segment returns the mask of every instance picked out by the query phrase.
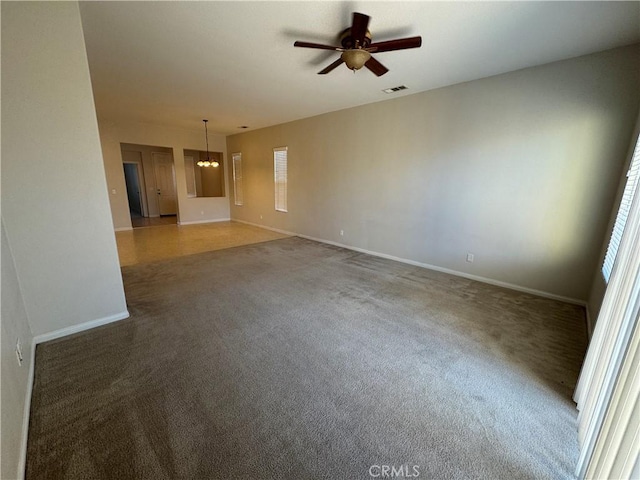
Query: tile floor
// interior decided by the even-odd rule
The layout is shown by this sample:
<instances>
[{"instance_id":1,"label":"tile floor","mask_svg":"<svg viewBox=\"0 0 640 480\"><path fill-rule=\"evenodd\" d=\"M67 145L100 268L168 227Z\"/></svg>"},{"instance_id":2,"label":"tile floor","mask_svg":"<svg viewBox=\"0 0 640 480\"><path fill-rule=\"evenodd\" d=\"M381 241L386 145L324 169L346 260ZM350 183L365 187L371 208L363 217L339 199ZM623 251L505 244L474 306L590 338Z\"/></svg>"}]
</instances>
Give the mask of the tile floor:
<instances>
[{"instance_id":1,"label":"tile floor","mask_svg":"<svg viewBox=\"0 0 640 480\"><path fill-rule=\"evenodd\" d=\"M138 264L187 255L284 238L288 235L241 223L229 221L194 225L168 225L145 228L139 228L129 231L116 232L116 238L121 266Z\"/></svg>"},{"instance_id":2,"label":"tile floor","mask_svg":"<svg viewBox=\"0 0 640 480\"><path fill-rule=\"evenodd\" d=\"M173 215L158 217L145 217L137 216L132 214L131 219L133 228L139 228L144 227L177 224L177 216Z\"/></svg>"}]
</instances>

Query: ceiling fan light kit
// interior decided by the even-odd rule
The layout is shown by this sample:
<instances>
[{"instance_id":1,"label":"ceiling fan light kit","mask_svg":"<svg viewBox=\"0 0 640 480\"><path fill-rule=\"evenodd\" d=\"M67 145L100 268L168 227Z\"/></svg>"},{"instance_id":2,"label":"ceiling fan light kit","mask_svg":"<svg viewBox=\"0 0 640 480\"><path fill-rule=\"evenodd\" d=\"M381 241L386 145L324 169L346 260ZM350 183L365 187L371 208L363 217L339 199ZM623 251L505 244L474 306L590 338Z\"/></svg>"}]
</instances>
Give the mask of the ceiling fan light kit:
<instances>
[{"instance_id":1,"label":"ceiling fan light kit","mask_svg":"<svg viewBox=\"0 0 640 480\"><path fill-rule=\"evenodd\" d=\"M361 49L354 49L350 50L347 50L342 53L341 58L348 68L354 71L361 69L365 64L371 57L371 55L368 51Z\"/></svg>"},{"instance_id":2,"label":"ceiling fan light kit","mask_svg":"<svg viewBox=\"0 0 640 480\"><path fill-rule=\"evenodd\" d=\"M370 17L360 13L354 12L352 26L343 31L340 36L341 47L298 41L294 43L294 47L312 48L342 52L340 58L322 70L317 74L326 74L344 63L347 67L355 72L365 66L377 76L381 76L388 72L387 68L375 59L371 54L405 49L417 48L421 46L421 36L391 40L372 44L372 36L368 28Z\"/></svg>"}]
</instances>

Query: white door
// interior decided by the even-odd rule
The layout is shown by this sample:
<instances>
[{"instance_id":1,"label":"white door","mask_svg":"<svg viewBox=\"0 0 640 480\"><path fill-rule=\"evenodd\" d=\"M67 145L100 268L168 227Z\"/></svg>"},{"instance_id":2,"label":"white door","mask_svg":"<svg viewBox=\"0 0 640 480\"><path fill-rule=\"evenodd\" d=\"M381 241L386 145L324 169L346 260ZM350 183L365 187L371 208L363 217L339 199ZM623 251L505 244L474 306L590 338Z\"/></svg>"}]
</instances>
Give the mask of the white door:
<instances>
[{"instance_id":1,"label":"white door","mask_svg":"<svg viewBox=\"0 0 640 480\"><path fill-rule=\"evenodd\" d=\"M156 181L157 194L159 211L159 215L177 215L177 200L173 162L172 155L165 153L161 153L153 152L152 157Z\"/></svg>"}]
</instances>

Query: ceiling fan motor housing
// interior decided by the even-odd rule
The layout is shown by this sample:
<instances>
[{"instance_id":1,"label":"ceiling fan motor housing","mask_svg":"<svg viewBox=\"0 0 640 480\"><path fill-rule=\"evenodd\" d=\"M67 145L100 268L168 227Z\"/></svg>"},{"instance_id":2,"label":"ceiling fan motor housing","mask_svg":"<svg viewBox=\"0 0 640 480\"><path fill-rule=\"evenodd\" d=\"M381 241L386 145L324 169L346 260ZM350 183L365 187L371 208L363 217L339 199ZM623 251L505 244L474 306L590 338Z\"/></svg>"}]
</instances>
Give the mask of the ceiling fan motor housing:
<instances>
[{"instance_id":1,"label":"ceiling fan motor housing","mask_svg":"<svg viewBox=\"0 0 640 480\"><path fill-rule=\"evenodd\" d=\"M347 49L362 48L367 48L371 43L371 34L369 30L366 31L362 44L357 46L351 34L351 28L346 28L340 35L340 42L343 48Z\"/></svg>"}]
</instances>

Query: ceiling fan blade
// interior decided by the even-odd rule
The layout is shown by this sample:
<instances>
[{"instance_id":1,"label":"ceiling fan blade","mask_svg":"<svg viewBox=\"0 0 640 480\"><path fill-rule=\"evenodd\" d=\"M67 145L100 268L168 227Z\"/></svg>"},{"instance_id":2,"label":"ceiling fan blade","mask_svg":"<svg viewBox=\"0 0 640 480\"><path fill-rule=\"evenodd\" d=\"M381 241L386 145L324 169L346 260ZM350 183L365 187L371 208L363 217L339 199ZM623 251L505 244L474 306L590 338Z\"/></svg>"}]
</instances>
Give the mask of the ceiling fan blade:
<instances>
[{"instance_id":1,"label":"ceiling fan blade","mask_svg":"<svg viewBox=\"0 0 640 480\"><path fill-rule=\"evenodd\" d=\"M381 76L388 72L388 69L383 65L375 59L371 56L368 61L364 65L377 76Z\"/></svg>"},{"instance_id":2,"label":"ceiling fan blade","mask_svg":"<svg viewBox=\"0 0 640 480\"><path fill-rule=\"evenodd\" d=\"M323 75L328 73L339 66L343 63L344 63L344 61L340 56L340 58L322 70L323 71L318 72L319 75Z\"/></svg>"},{"instance_id":3,"label":"ceiling fan blade","mask_svg":"<svg viewBox=\"0 0 640 480\"><path fill-rule=\"evenodd\" d=\"M331 46L309 42L297 41L294 44L295 47L300 47L309 48L320 49L329 50L340 51L343 49L340 47Z\"/></svg>"},{"instance_id":4,"label":"ceiling fan blade","mask_svg":"<svg viewBox=\"0 0 640 480\"><path fill-rule=\"evenodd\" d=\"M368 51L377 53L391 51L406 49L417 48L421 46L422 40L420 36L415 36L417 37L412 37L387 41L375 43L372 43L367 49Z\"/></svg>"},{"instance_id":5,"label":"ceiling fan blade","mask_svg":"<svg viewBox=\"0 0 640 480\"><path fill-rule=\"evenodd\" d=\"M353 16L353 20L351 28L351 36L354 42L361 46L364 44L365 36L367 32L368 25L370 18L369 16L360 13L354 12Z\"/></svg>"}]
</instances>

